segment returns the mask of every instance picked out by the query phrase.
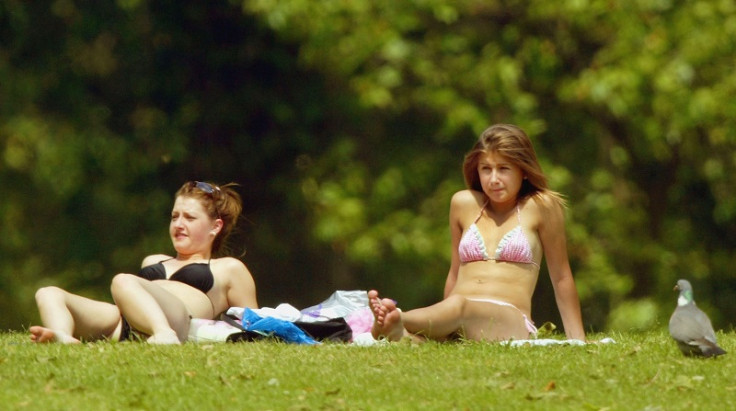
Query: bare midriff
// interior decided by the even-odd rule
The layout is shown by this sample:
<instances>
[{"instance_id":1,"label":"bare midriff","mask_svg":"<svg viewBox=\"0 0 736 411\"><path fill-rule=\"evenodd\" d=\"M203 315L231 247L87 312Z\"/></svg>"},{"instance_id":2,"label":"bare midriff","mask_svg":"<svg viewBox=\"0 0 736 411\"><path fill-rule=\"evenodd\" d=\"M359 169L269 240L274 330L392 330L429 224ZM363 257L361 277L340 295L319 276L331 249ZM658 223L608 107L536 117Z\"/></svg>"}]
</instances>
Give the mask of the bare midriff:
<instances>
[{"instance_id":1,"label":"bare midriff","mask_svg":"<svg viewBox=\"0 0 736 411\"><path fill-rule=\"evenodd\" d=\"M488 260L486 261L478 261L461 264L459 268L457 281L451 294L464 296L468 298L491 299L512 304L531 318L531 299L539 276L539 268L531 264L516 263Z\"/></svg>"}]
</instances>

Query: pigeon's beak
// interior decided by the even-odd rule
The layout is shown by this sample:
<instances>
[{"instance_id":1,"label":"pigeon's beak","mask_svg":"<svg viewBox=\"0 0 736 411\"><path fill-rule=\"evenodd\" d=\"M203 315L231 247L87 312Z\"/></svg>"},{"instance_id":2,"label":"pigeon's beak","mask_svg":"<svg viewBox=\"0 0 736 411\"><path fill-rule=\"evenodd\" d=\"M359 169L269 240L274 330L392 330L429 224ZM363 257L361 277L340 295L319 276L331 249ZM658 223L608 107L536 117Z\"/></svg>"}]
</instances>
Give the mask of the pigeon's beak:
<instances>
[{"instance_id":1,"label":"pigeon's beak","mask_svg":"<svg viewBox=\"0 0 736 411\"><path fill-rule=\"evenodd\" d=\"M679 285L675 285L673 289L673 291L678 291L680 290L678 286Z\"/></svg>"}]
</instances>

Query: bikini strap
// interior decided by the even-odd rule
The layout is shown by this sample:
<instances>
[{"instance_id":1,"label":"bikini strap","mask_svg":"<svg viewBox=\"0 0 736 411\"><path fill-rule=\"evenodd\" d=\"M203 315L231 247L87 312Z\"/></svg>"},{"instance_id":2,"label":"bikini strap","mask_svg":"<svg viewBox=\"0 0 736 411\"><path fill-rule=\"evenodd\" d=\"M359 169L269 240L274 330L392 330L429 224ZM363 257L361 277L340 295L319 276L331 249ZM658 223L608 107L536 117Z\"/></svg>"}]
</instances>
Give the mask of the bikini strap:
<instances>
[{"instance_id":1,"label":"bikini strap","mask_svg":"<svg viewBox=\"0 0 736 411\"><path fill-rule=\"evenodd\" d=\"M478 215L474 221L474 224L478 222L482 216L484 210L488 203L488 199L483 205L480 210L478 214Z\"/></svg>"},{"instance_id":2,"label":"bikini strap","mask_svg":"<svg viewBox=\"0 0 736 411\"><path fill-rule=\"evenodd\" d=\"M518 202L516 206L517 212L517 217L519 225L521 225L521 223L520 208Z\"/></svg>"}]
</instances>

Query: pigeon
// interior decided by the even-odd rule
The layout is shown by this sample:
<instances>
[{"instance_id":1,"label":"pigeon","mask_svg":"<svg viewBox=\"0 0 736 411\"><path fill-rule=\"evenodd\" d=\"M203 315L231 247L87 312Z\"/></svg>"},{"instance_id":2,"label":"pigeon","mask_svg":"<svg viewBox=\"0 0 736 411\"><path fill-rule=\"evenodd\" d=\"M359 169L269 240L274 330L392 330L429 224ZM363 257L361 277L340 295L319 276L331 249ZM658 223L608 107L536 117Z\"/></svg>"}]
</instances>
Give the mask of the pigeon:
<instances>
[{"instance_id":1,"label":"pigeon","mask_svg":"<svg viewBox=\"0 0 736 411\"><path fill-rule=\"evenodd\" d=\"M679 291L677 306L672 315L669 322L669 331L682 353L686 356L694 356L713 357L727 353L717 345L716 337L710 320L706 314L696 306L693 297L692 287L688 280L680 279L674 289Z\"/></svg>"}]
</instances>

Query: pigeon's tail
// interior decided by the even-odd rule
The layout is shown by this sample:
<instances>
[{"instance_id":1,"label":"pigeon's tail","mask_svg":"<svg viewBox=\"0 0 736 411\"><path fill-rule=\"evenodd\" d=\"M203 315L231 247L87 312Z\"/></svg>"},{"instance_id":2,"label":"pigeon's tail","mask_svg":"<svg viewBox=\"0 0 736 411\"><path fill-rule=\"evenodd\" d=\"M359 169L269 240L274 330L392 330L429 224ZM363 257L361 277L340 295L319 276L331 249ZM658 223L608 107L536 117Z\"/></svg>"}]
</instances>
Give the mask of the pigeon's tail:
<instances>
[{"instance_id":1,"label":"pigeon's tail","mask_svg":"<svg viewBox=\"0 0 736 411\"><path fill-rule=\"evenodd\" d=\"M713 357L721 355L728 353L727 352L715 344L713 347L707 347L702 349L704 357Z\"/></svg>"},{"instance_id":2,"label":"pigeon's tail","mask_svg":"<svg viewBox=\"0 0 736 411\"><path fill-rule=\"evenodd\" d=\"M715 343L706 339L703 339L698 341L701 351L704 357L713 357L721 355L726 354L726 351L724 350Z\"/></svg>"}]
</instances>

